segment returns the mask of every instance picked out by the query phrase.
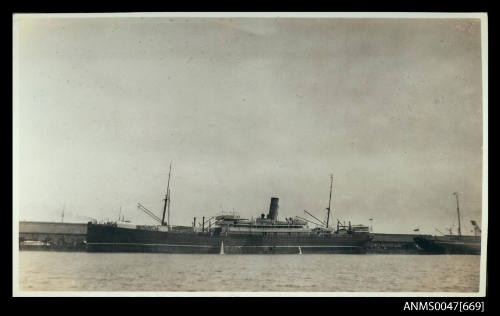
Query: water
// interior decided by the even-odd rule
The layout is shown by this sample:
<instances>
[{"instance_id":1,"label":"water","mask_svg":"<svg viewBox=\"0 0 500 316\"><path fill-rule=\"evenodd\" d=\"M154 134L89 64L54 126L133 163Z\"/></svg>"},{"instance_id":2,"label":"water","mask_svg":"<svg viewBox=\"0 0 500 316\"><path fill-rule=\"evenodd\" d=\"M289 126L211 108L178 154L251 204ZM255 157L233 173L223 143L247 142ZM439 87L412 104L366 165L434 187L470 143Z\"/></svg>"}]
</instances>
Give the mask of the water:
<instances>
[{"instance_id":1,"label":"water","mask_svg":"<svg viewBox=\"0 0 500 316\"><path fill-rule=\"evenodd\" d=\"M253 291L348 292L477 292L479 288L479 276L480 256L453 255L436 255L432 256L420 255L211 255L110 253L20 251L19 275L20 289L24 291L240 291L249 292Z\"/></svg>"}]
</instances>

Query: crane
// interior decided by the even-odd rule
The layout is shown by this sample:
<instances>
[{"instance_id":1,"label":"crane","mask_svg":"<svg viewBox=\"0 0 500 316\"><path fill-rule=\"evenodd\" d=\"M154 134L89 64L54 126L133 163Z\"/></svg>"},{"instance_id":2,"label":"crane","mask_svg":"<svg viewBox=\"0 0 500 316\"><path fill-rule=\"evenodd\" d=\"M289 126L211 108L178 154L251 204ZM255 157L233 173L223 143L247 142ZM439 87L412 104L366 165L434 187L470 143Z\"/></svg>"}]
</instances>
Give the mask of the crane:
<instances>
[{"instance_id":1,"label":"crane","mask_svg":"<svg viewBox=\"0 0 500 316\"><path fill-rule=\"evenodd\" d=\"M154 220L157 222L162 223L162 220L152 212L142 205L143 204L138 203L138 209L142 210L145 213L149 216Z\"/></svg>"},{"instance_id":2,"label":"crane","mask_svg":"<svg viewBox=\"0 0 500 316\"><path fill-rule=\"evenodd\" d=\"M321 223L321 226L326 226L327 228L327 224L326 224L322 221L320 220L316 217L307 211L305 210L303 211L315 219L320 223Z\"/></svg>"},{"instance_id":3,"label":"crane","mask_svg":"<svg viewBox=\"0 0 500 316\"><path fill-rule=\"evenodd\" d=\"M474 232L476 236L482 232L479 226L475 220L471 220L471 223L474 227Z\"/></svg>"},{"instance_id":4,"label":"crane","mask_svg":"<svg viewBox=\"0 0 500 316\"><path fill-rule=\"evenodd\" d=\"M297 218L305 221L309 223L311 223L318 226L323 227L325 226L322 224L317 223L306 219L298 216L294 216Z\"/></svg>"}]
</instances>

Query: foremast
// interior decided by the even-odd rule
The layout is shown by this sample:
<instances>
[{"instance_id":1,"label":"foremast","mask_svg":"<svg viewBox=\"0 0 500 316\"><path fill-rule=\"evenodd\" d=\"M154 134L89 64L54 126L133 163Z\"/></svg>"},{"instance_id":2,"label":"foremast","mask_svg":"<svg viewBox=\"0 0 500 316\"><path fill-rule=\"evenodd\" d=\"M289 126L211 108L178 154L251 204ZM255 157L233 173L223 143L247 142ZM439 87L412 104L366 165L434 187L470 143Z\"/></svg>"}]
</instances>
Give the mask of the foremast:
<instances>
[{"instance_id":1,"label":"foremast","mask_svg":"<svg viewBox=\"0 0 500 316\"><path fill-rule=\"evenodd\" d=\"M169 173L167 188L167 191L165 196L164 203L162 218L161 223L162 226L165 226L165 216L167 213L167 220L168 230L172 229L171 228L170 217L170 188L171 168L171 164L170 162Z\"/></svg>"}]
</instances>

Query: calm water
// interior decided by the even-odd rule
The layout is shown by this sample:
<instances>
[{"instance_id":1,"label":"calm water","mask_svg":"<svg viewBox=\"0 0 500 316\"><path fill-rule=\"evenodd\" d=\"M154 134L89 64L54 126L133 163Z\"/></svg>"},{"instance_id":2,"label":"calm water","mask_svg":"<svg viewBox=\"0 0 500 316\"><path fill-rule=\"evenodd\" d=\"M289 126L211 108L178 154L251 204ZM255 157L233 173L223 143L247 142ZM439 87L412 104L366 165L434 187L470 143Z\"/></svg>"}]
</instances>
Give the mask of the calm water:
<instances>
[{"instance_id":1,"label":"calm water","mask_svg":"<svg viewBox=\"0 0 500 316\"><path fill-rule=\"evenodd\" d=\"M19 288L25 291L215 291L300 291L326 292L369 291L383 292L387 291L464 292L477 292L479 288L479 276L480 256L371 255L211 255L106 253L20 251Z\"/></svg>"}]
</instances>

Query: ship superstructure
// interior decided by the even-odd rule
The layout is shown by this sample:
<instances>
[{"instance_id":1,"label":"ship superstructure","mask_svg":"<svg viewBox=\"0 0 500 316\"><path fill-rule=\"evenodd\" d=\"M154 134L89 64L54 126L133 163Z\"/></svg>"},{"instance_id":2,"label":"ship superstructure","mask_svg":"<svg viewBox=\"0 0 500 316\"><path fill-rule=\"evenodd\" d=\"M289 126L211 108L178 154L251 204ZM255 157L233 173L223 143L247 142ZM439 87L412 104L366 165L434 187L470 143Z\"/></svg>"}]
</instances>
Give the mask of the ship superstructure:
<instances>
[{"instance_id":1,"label":"ship superstructure","mask_svg":"<svg viewBox=\"0 0 500 316\"><path fill-rule=\"evenodd\" d=\"M263 214L258 218L249 220L233 214L216 216L215 227L210 230L211 233L218 234L239 234L262 235L272 235L279 236L305 233L308 234L312 231L307 225L306 221L296 218L286 218L283 222L277 219L279 206L278 205L279 199L276 197L272 197L271 200L269 212L267 215Z\"/></svg>"}]
</instances>

